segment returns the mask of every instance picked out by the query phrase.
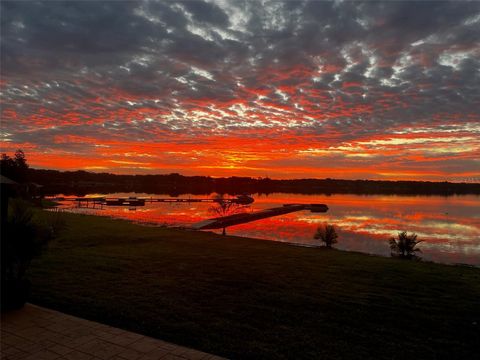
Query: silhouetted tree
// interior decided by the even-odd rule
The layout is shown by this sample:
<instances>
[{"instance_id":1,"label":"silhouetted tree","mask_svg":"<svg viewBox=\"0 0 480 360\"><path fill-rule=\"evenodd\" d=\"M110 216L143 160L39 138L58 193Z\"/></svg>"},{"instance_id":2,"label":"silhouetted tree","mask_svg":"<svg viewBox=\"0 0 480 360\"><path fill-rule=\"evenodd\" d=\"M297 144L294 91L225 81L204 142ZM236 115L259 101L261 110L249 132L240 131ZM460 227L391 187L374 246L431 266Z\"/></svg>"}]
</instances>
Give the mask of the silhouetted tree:
<instances>
[{"instance_id":1,"label":"silhouetted tree","mask_svg":"<svg viewBox=\"0 0 480 360\"><path fill-rule=\"evenodd\" d=\"M26 181L28 166L26 158L24 152L20 149L15 152L13 159L5 153L1 155L0 164L0 168L1 174L13 180L18 182L22 182Z\"/></svg>"},{"instance_id":2,"label":"silhouetted tree","mask_svg":"<svg viewBox=\"0 0 480 360\"><path fill-rule=\"evenodd\" d=\"M417 240L417 234L413 233L409 234L405 231L398 233L397 238L392 237L389 241L391 251L391 255L402 258L409 259L417 258L416 253L422 251L416 247L418 243L423 242Z\"/></svg>"},{"instance_id":3,"label":"silhouetted tree","mask_svg":"<svg viewBox=\"0 0 480 360\"><path fill-rule=\"evenodd\" d=\"M324 243L327 248L331 248L333 244L337 243L338 234L337 234L335 226L327 223L324 223L318 227L316 232L314 236L314 239L320 240Z\"/></svg>"},{"instance_id":4,"label":"silhouetted tree","mask_svg":"<svg viewBox=\"0 0 480 360\"><path fill-rule=\"evenodd\" d=\"M217 194L214 198L215 204L209 208L209 211L221 217L232 215L240 212L244 210L245 206L231 201L229 199L225 198L223 194ZM224 226L222 233L224 235L226 235L226 229Z\"/></svg>"},{"instance_id":5,"label":"silhouetted tree","mask_svg":"<svg viewBox=\"0 0 480 360\"><path fill-rule=\"evenodd\" d=\"M2 153L1 158L1 170L2 174L7 175L5 174L7 170L8 169L13 168L15 165L14 161L11 157L4 153Z\"/></svg>"}]
</instances>

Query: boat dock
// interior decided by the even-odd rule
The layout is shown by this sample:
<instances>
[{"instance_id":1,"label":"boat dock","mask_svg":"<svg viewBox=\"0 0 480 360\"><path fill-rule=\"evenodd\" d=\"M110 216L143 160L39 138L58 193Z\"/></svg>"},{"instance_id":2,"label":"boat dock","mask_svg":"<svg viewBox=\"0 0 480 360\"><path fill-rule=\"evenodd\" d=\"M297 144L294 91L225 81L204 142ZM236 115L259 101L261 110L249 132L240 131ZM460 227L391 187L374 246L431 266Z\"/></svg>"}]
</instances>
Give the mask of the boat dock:
<instances>
[{"instance_id":1,"label":"boat dock","mask_svg":"<svg viewBox=\"0 0 480 360\"><path fill-rule=\"evenodd\" d=\"M76 202L78 207L88 207L92 206L94 209L98 204L100 207L105 206L126 206L130 207L145 206L146 203L196 203L200 202L223 203L235 203L241 205L247 205L253 203L254 199L250 196L246 195L239 195L233 198L170 198L136 197L124 197L126 198L118 197L62 197L50 198L54 201L59 201Z\"/></svg>"},{"instance_id":2,"label":"boat dock","mask_svg":"<svg viewBox=\"0 0 480 360\"><path fill-rule=\"evenodd\" d=\"M266 218L304 210L309 210L312 212L321 212L323 213L328 211L328 206L324 204L285 204L281 207L277 207L248 213L242 213L221 217L209 219L202 221L192 225L191 228L198 230L227 228L225 227L241 224Z\"/></svg>"}]
</instances>

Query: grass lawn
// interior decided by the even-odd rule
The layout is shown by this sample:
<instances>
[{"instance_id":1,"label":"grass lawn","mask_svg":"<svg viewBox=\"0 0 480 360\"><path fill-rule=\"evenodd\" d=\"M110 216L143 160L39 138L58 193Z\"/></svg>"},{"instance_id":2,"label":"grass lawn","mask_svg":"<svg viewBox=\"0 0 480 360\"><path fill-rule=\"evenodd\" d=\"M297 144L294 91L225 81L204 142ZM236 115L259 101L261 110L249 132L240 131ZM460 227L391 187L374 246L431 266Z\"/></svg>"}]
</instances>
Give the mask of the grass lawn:
<instances>
[{"instance_id":1,"label":"grass lawn","mask_svg":"<svg viewBox=\"0 0 480 360\"><path fill-rule=\"evenodd\" d=\"M238 359L254 358L259 359L469 359L480 358L480 269L401 260L333 250L295 247L280 243L204 233L140 226L125 221L85 215L65 214L68 227L40 258L33 262L29 272L33 287L32 302L78 316L141 333L222 356ZM52 216L41 211L39 217Z\"/></svg>"}]
</instances>

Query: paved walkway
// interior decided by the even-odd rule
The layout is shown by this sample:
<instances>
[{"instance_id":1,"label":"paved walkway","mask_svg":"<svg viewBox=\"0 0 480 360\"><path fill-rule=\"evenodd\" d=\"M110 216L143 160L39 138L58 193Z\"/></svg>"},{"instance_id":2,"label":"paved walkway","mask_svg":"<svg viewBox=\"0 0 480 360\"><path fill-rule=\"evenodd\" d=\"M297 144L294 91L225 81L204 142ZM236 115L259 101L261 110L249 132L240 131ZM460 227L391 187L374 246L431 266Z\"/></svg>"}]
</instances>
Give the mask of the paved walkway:
<instances>
[{"instance_id":1,"label":"paved walkway","mask_svg":"<svg viewBox=\"0 0 480 360\"><path fill-rule=\"evenodd\" d=\"M33 305L27 304L23 309L2 314L1 331L1 360L54 360L58 359L75 360L166 360L170 359L183 360L187 359L206 360L222 359L209 354L179 346L159 340L105 325L71 316L55 311Z\"/></svg>"}]
</instances>

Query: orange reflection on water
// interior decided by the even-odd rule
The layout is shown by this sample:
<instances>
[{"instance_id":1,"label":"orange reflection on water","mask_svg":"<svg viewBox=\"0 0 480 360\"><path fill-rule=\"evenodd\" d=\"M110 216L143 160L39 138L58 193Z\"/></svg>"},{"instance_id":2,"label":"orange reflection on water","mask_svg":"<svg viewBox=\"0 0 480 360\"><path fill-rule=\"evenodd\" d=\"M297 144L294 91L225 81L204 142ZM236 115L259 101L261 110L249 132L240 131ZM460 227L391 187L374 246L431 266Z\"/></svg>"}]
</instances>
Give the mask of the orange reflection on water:
<instances>
[{"instance_id":1,"label":"orange reflection on water","mask_svg":"<svg viewBox=\"0 0 480 360\"><path fill-rule=\"evenodd\" d=\"M308 245L320 245L313 237L317 226L324 222L335 224L339 230L339 241L336 247L340 249L370 253L388 256L390 252L387 241L391 237L404 230L417 233L421 242L422 257L427 260L449 263L463 263L480 266L480 196L453 196L449 197L433 196L337 195L272 194L267 196L255 196L255 202L244 211L253 211L280 206L287 203L326 203L329 207L328 213L312 213L308 211L297 212L230 227L226 230L228 234L242 236ZM103 209L75 209L71 211L90 212L100 215L127 219L139 222L173 226L186 226L205 219L215 217L209 209L213 205L208 203L197 203L181 204L149 203L144 207L137 207L135 211L120 207L103 207ZM109 194L108 197L126 197L131 196L144 197L169 197L160 195L144 194ZM186 198L203 198L207 196L180 196Z\"/></svg>"}]
</instances>

